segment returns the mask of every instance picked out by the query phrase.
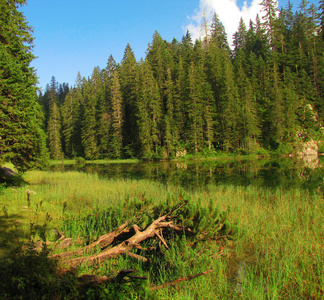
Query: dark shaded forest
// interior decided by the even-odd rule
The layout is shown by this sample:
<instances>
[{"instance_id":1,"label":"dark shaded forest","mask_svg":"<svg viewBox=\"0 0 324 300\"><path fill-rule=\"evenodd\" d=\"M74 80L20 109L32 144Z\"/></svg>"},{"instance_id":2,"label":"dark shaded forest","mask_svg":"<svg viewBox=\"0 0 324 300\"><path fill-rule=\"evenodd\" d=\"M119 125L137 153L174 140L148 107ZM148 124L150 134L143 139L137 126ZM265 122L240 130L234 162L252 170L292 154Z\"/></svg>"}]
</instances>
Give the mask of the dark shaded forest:
<instances>
[{"instance_id":1,"label":"dark shaded forest","mask_svg":"<svg viewBox=\"0 0 324 300\"><path fill-rule=\"evenodd\" d=\"M267 151L276 151L287 154L297 152L301 144L310 140L321 141L323 136L324 102L324 0L320 1L319 9L303 0L295 12L291 4L278 11L273 0L263 0L261 5L266 16L252 21L247 25L241 20L233 37L233 45L229 45L224 27L215 12L211 26L202 23L203 37L193 42L189 31L180 42L174 39L170 42L163 39L158 32L154 33L145 58L137 61L130 45L126 46L122 61L118 64L111 55L104 70L96 66L88 79L78 74L74 87L57 83L54 76L43 94L39 94L38 101L43 108L51 158L56 159L82 157L87 159L139 157L147 159L176 157L188 153L212 153L219 151L242 153L263 153Z\"/></svg>"}]
</instances>

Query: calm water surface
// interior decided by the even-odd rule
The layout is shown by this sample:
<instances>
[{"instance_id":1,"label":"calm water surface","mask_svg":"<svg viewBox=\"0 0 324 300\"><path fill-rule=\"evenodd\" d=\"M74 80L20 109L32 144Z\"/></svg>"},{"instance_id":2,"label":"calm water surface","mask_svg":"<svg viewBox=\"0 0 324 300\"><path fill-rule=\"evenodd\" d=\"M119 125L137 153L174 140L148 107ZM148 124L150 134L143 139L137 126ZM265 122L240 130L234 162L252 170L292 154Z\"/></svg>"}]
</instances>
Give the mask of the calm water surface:
<instances>
[{"instance_id":1,"label":"calm water surface","mask_svg":"<svg viewBox=\"0 0 324 300\"><path fill-rule=\"evenodd\" d=\"M150 179L159 181L165 184L170 184L179 185L185 188L192 189L199 189L211 184L213 185L226 184L245 186L250 185L264 187L280 187L284 189L299 187L311 190L324 190L324 159L310 157L306 159L295 159L291 158L281 159L232 159L234 160L216 159L193 161L163 162L123 163L95 164L77 165L57 165L52 167L53 170L67 171L72 170L78 170L83 172L96 173L105 178L136 179Z\"/></svg>"}]
</instances>

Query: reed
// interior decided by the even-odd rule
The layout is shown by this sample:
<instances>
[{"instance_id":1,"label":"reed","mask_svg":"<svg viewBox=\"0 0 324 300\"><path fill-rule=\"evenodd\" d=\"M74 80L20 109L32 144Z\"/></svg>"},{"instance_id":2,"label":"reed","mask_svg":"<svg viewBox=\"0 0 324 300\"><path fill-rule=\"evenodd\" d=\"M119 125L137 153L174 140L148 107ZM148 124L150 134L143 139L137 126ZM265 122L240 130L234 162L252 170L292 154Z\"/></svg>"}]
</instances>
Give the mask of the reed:
<instances>
[{"instance_id":1,"label":"reed","mask_svg":"<svg viewBox=\"0 0 324 300\"><path fill-rule=\"evenodd\" d=\"M88 216L95 213L102 212L109 207L121 205L126 198L132 199L146 197L153 199L158 203L168 198L186 194L194 201L199 201L207 207L211 199L223 212L230 207L229 220L237 222L241 238L228 244L224 249L218 244L211 244L207 255L198 256L192 260L190 249L186 252L188 261L183 253L182 260L172 259L178 270L174 277L196 274L210 268L214 271L209 275L181 284L179 289L172 287L152 292L143 284L142 289L145 293L140 297L163 299L323 299L324 295L324 203L322 194L300 189L283 190L279 188L244 187L223 185L212 185L198 191L185 192L177 186L165 185L148 180L122 180L101 178L96 174L89 174L78 172L47 172L33 171L25 174L24 178L30 185L6 189L0 196L0 201L2 209L1 222L6 225L5 233L1 233L2 238L10 236L9 232L19 232L15 238L19 240L30 233L30 222L44 225L48 213L52 220L48 223L46 229L49 233L52 228L63 228L65 219L91 220ZM116 261L105 262L96 270L97 274L104 274L113 268L135 268L144 270L142 265L127 258L120 258ZM167 281L168 269L156 270L156 278L150 280ZM70 228L71 235L77 235L83 225L80 222ZM88 232L93 231L93 239L97 234L93 228L88 227ZM79 272L88 273L89 269L85 266ZM104 213L99 216L104 219Z\"/></svg>"}]
</instances>

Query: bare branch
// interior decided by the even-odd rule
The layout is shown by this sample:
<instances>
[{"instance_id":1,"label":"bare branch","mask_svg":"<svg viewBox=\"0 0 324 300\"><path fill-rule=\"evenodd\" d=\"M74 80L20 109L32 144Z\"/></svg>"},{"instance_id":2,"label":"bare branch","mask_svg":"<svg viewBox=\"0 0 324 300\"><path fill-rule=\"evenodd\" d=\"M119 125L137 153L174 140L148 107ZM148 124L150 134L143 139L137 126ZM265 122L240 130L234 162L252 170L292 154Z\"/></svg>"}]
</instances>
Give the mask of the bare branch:
<instances>
[{"instance_id":1,"label":"bare branch","mask_svg":"<svg viewBox=\"0 0 324 300\"><path fill-rule=\"evenodd\" d=\"M200 276L204 276L212 272L212 270L207 270L207 271L199 273L195 275L185 277L169 282L163 284L158 286L151 286L150 290L155 291L153 290L158 290L164 288L168 286L171 286L178 285L180 282L189 281L196 278Z\"/></svg>"}]
</instances>

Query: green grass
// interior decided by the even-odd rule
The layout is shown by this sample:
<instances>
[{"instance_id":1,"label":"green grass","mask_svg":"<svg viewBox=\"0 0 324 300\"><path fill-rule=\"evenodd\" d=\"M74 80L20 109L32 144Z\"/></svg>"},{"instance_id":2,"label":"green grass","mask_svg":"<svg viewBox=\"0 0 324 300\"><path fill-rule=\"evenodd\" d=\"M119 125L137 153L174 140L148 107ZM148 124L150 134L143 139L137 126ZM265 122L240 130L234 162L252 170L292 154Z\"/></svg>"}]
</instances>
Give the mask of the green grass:
<instances>
[{"instance_id":1,"label":"green grass","mask_svg":"<svg viewBox=\"0 0 324 300\"><path fill-rule=\"evenodd\" d=\"M113 163L116 164L123 163L121 164L130 163L137 163L141 161L138 159L111 159L91 160L87 160L80 158L82 159L72 159L54 160L50 160L50 165L56 165L60 164L71 165L76 164L82 162L89 164L109 164Z\"/></svg>"},{"instance_id":2,"label":"green grass","mask_svg":"<svg viewBox=\"0 0 324 300\"><path fill-rule=\"evenodd\" d=\"M239 187L221 185L217 186L209 186L203 191L191 192L190 196L194 202L200 200L207 206L211 198L223 211L231 207L229 221L237 221L242 238L229 244L223 251L223 257L218 256L219 244L210 244L209 256L196 257L193 264L189 265L184 258L175 277L197 274L210 268L214 270L211 274L180 284L178 288L170 287L154 292L147 292L145 297L149 300L153 297L157 299L324 299L324 203L322 194L299 189L286 190L255 187ZM42 225L46 223L46 212L54 219L47 226L49 233L52 228L62 228L63 218L80 215L86 216L99 209L103 210L111 205L117 205L127 197L132 198L150 197L158 203L173 195L178 196L184 192L178 187L167 186L148 180L113 180L99 178L98 175L74 172L47 172L33 171L25 174L24 178L30 186L8 188L0 196L1 211L0 220L3 229L0 234L0 239L9 241L6 247L0 247L3 256L7 254L4 250L17 245L19 241L28 235L31 223ZM115 261L109 261L94 271L84 266L81 272L86 273L90 271L99 274L105 274L112 269L136 267L131 259L120 258ZM161 272L161 281L165 280L166 273ZM28 203L26 188L30 191ZM141 288L145 290L144 282Z\"/></svg>"}]
</instances>

